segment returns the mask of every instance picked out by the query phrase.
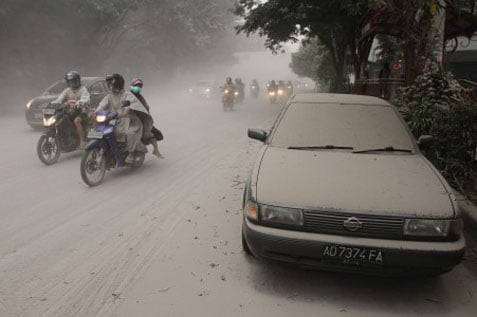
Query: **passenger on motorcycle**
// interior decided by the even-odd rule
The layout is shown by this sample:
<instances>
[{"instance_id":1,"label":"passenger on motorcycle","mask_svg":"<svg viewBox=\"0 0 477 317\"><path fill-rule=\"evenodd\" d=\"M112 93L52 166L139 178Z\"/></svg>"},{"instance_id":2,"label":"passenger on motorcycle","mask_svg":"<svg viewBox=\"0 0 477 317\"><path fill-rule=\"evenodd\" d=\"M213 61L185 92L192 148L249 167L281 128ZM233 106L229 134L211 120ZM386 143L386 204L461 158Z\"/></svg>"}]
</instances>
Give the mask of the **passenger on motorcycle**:
<instances>
[{"instance_id":1,"label":"passenger on motorcycle","mask_svg":"<svg viewBox=\"0 0 477 317\"><path fill-rule=\"evenodd\" d=\"M106 80L111 90L111 93L105 96L96 109L96 112L104 110L114 111L119 114L120 121L117 126L116 133L119 140L126 138L126 146L128 153L128 155L125 160L126 163L130 164L134 162L134 152L142 146L144 147L141 141L143 129L143 125L140 119L136 114L135 111L130 111L130 109L137 110L143 108L143 107L139 100L130 92L124 89L125 82L123 77L119 74L107 75ZM123 108L122 106L125 101L129 101L129 106ZM127 118L128 120L123 120Z\"/></svg>"},{"instance_id":2,"label":"passenger on motorcycle","mask_svg":"<svg viewBox=\"0 0 477 317\"><path fill-rule=\"evenodd\" d=\"M81 85L81 75L76 71L71 71L65 74L65 80L68 86L58 97L53 103L68 103L69 106L74 107L74 111L72 117L74 123L77 131L80 143L79 145L80 149L84 149L86 144L83 124L87 120L90 103L90 95L86 88Z\"/></svg>"},{"instance_id":3,"label":"passenger on motorcycle","mask_svg":"<svg viewBox=\"0 0 477 317\"><path fill-rule=\"evenodd\" d=\"M159 151L157 142L162 135L158 129L153 126L153 120L151 116L146 116L143 112L137 111L136 113L142 121L143 125L143 139L148 140L151 144L153 146L153 150L152 154L159 158L164 158L160 151ZM130 90L133 95L140 101L150 115L150 107L147 102L143 95L141 94L143 86L143 81L138 78L134 78L130 85Z\"/></svg>"}]
</instances>

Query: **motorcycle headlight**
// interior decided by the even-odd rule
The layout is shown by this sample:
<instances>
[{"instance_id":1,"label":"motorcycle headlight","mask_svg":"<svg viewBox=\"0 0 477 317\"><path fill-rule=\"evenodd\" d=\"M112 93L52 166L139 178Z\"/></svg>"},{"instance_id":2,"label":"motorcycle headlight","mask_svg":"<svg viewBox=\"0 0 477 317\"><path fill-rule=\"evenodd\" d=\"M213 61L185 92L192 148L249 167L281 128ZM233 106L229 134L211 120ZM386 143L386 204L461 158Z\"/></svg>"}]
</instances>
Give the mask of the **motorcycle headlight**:
<instances>
[{"instance_id":1,"label":"motorcycle headlight","mask_svg":"<svg viewBox=\"0 0 477 317\"><path fill-rule=\"evenodd\" d=\"M238 96L239 93L237 92L233 93L236 95L234 96Z\"/></svg>"},{"instance_id":2,"label":"motorcycle headlight","mask_svg":"<svg viewBox=\"0 0 477 317\"><path fill-rule=\"evenodd\" d=\"M49 127L55 124L56 122L56 116L52 116L48 118L43 117L43 123L45 127Z\"/></svg>"},{"instance_id":3,"label":"motorcycle headlight","mask_svg":"<svg viewBox=\"0 0 477 317\"><path fill-rule=\"evenodd\" d=\"M31 105L33 101L33 99L31 100L26 104L26 108L29 109L30 109Z\"/></svg>"},{"instance_id":4,"label":"motorcycle headlight","mask_svg":"<svg viewBox=\"0 0 477 317\"><path fill-rule=\"evenodd\" d=\"M106 115L97 115L96 118L96 122L101 123L105 122L106 120Z\"/></svg>"},{"instance_id":5,"label":"motorcycle headlight","mask_svg":"<svg viewBox=\"0 0 477 317\"><path fill-rule=\"evenodd\" d=\"M227 94L230 92L227 90L225 90L224 93Z\"/></svg>"},{"instance_id":6,"label":"motorcycle headlight","mask_svg":"<svg viewBox=\"0 0 477 317\"><path fill-rule=\"evenodd\" d=\"M278 90L278 95L282 95L283 94L283 90Z\"/></svg>"},{"instance_id":7,"label":"motorcycle headlight","mask_svg":"<svg viewBox=\"0 0 477 317\"><path fill-rule=\"evenodd\" d=\"M406 219L404 226L403 233L405 235L411 236L428 237L446 237L450 235L460 235L462 231L463 226L462 219L452 220L444 220L422 219Z\"/></svg>"},{"instance_id":8,"label":"motorcycle headlight","mask_svg":"<svg viewBox=\"0 0 477 317\"><path fill-rule=\"evenodd\" d=\"M303 213L301 209L262 205L260 208L260 217L263 222L267 222L271 223L289 225L299 226L303 226L304 222L303 217Z\"/></svg>"},{"instance_id":9,"label":"motorcycle headlight","mask_svg":"<svg viewBox=\"0 0 477 317\"><path fill-rule=\"evenodd\" d=\"M192 93L193 91L193 89L189 89L189 93Z\"/></svg>"},{"instance_id":10,"label":"motorcycle headlight","mask_svg":"<svg viewBox=\"0 0 477 317\"><path fill-rule=\"evenodd\" d=\"M210 91L210 89L208 88L204 90L206 91L204 92L209 93Z\"/></svg>"},{"instance_id":11,"label":"motorcycle headlight","mask_svg":"<svg viewBox=\"0 0 477 317\"><path fill-rule=\"evenodd\" d=\"M271 96L274 96L276 94L274 93L276 92L273 91L269 92L270 97Z\"/></svg>"}]
</instances>

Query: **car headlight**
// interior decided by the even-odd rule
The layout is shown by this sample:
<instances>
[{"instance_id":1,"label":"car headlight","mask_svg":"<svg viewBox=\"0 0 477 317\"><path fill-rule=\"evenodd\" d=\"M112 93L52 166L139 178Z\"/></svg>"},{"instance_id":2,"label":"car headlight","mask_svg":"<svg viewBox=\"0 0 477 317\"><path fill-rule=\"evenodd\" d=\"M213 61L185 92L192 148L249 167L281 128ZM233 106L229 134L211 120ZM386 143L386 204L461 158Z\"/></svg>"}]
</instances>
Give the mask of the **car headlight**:
<instances>
[{"instance_id":1,"label":"car headlight","mask_svg":"<svg viewBox=\"0 0 477 317\"><path fill-rule=\"evenodd\" d=\"M31 100L26 104L26 108L29 109L30 109L31 105L33 101L33 99Z\"/></svg>"},{"instance_id":2,"label":"car headlight","mask_svg":"<svg viewBox=\"0 0 477 317\"><path fill-rule=\"evenodd\" d=\"M43 118L43 123L45 127L49 127L55 124L56 122L56 116L52 116L48 118L43 117L45 118Z\"/></svg>"},{"instance_id":3,"label":"car headlight","mask_svg":"<svg viewBox=\"0 0 477 317\"><path fill-rule=\"evenodd\" d=\"M96 118L96 122L101 123L106 121L106 115L97 115Z\"/></svg>"},{"instance_id":4,"label":"car headlight","mask_svg":"<svg viewBox=\"0 0 477 317\"><path fill-rule=\"evenodd\" d=\"M210 91L210 89L208 88L204 90L206 91L204 92L209 93Z\"/></svg>"},{"instance_id":5,"label":"car headlight","mask_svg":"<svg viewBox=\"0 0 477 317\"><path fill-rule=\"evenodd\" d=\"M260 217L262 221L272 223L288 225L301 226L304 224L303 213L301 209L262 205L260 208Z\"/></svg>"},{"instance_id":6,"label":"car headlight","mask_svg":"<svg viewBox=\"0 0 477 317\"><path fill-rule=\"evenodd\" d=\"M454 235L458 236L462 233L463 225L462 219L452 220L443 220L421 219L406 219L404 226L403 233L404 235L424 237L446 237L450 235Z\"/></svg>"}]
</instances>

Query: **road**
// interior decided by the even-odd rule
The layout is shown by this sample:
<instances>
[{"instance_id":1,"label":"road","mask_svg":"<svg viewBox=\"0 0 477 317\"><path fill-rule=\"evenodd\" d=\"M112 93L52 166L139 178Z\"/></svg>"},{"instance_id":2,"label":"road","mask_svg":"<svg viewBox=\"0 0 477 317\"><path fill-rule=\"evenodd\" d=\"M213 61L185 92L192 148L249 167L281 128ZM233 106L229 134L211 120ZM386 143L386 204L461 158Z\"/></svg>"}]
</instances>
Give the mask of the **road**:
<instances>
[{"instance_id":1,"label":"road","mask_svg":"<svg viewBox=\"0 0 477 317\"><path fill-rule=\"evenodd\" d=\"M475 241L469 238L469 247L464 261L451 272L437 278L413 278L395 279L302 270L257 260L243 253L240 242L242 189L260 144L246 138L246 129L250 127L269 128L281 108L277 105L250 101L225 114L216 100L200 103L178 98L151 98L153 114L166 139L159 146L166 159L160 160L149 154L143 167L133 170L127 168L117 169L107 173L103 184L91 189L82 182L79 169L81 152L63 155L57 165L46 167L36 157L36 143L40 134L26 125L21 111L0 118L0 136L3 149L0 170L0 316L377 316L473 316L477 308L477 254Z\"/></svg>"}]
</instances>

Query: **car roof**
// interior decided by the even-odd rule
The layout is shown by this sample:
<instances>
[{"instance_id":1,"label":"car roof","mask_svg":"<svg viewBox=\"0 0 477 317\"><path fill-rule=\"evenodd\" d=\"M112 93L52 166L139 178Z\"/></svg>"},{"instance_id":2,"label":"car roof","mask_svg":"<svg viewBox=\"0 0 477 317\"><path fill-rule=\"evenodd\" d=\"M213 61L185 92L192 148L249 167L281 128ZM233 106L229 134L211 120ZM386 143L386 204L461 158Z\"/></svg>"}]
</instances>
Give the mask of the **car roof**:
<instances>
[{"instance_id":1,"label":"car roof","mask_svg":"<svg viewBox=\"0 0 477 317\"><path fill-rule=\"evenodd\" d=\"M371 96L348 94L319 93L298 93L291 99L291 103L320 103L335 104L333 103L342 104L355 104L375 106L391 106L388 102L382 99L375 97Z\"/></svg>"}]
</instances>

